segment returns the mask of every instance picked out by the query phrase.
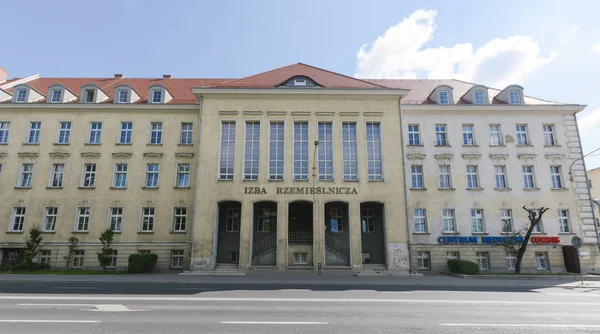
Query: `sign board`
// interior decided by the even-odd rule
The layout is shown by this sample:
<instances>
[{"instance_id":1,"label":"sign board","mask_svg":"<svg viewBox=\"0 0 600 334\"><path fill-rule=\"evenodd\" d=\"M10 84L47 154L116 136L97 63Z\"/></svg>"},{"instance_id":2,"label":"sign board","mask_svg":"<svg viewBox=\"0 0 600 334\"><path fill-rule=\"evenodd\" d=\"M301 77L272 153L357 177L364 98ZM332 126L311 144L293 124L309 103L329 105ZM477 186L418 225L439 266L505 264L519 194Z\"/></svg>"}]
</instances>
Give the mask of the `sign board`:
<instances>
[{"instance_id":1,"label":"sign board","mask_svg":"<svg viewBox=\"0 0 600 334\"><path fill-rule=\"evenodd\" d=\"M580 252L580 256L583 257L588 256L591 254L588 252Z\"/></svg>"},{"instance_id":2,"label":"sign board","mask_svg":"<svg viewBox=\"0 0 600 334\"><path fill-rule=\"evenodd\" d=\"M572 246L578 249L579 248L582 246L582 239L580 237L576 236L574 236L571 241L572 242Z\"/></svg>"}]
</instances>

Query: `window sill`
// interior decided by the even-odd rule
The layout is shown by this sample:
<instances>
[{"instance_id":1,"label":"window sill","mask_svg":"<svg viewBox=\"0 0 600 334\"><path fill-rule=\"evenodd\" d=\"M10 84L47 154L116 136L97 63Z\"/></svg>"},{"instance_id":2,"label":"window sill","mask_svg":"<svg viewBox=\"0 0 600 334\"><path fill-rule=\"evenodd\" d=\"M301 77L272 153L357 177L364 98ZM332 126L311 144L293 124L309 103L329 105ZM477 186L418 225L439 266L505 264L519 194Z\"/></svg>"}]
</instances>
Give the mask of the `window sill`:
<instances>
[{"instance_id":1,"label":"window sill","mask_svg":"<svg viewBox=\"0 0 600 334\"><path fill-rule=\"evenodd\" d=\"M188 190L192 188L189 186L174 186L173 189L180 190Z\"/></svg>"},{"instance_id":2,"label":"window sill","mask_svg":"<svg viewBox=\"0 0 600 334\"><path fill-rule=\"evenodd\" d=\"M94 186L92 187L80 187L82 186L78 187L78 189L87 190L93 190L97 187Z\"/></svg>"},{"instance_id":3,"label":"window sill","mask_svg":"<svg viewBox=\"0 0 600 334\"><path fill-rule=\"evenodd\" d=\"M122 234L122 231L114 231L113 229L113 234Z\"/></svg>"},{"instance_id":4,"label":"window sill","mask_svg":"<svg viewBox=\"0 0 600 334\"><path fill-rule=\"evenodd\" d=\"M38 146L41 144L37 143L24 143L21 145L30 146Z\"/></svg>"},{"instance_id":5,"label":"window sill","mask_svg":"<svg viewBox=\"0 0 600 334\"><path fill-rule=\"evenodd\" d=\"M341 180L345 183L358 183L361 181L357 179L355 180Z\"/></svg>"},{"instance_id":6,"label":"window sill","mask_svg":"<svg viewBox=\"0 0 600 334\"><path fill-rule=\"evenodd\" d=\"M566 188L551 188L551 191L567 191L570 189Z\"/></svg>"},{"instance_id":7,"label":"window sill","mask_svg":"<svg viewBox=\"0 0 600 334\"><path fill-rule=\"evenodd\" d=\"M89 234L89 231L72 231L72 234Z\"/></svg>"},{"instance_id":8,"label":"window sill","mask_svg":"<svg viewBox=\"0 0 600 334\"><path fill-rule=\"evenodd\" d=\"M126 187L114 187L112 186L108 189L115 190L125 190L128 188Z\"/></svg>"},{"instance_id":9,"label":"window sill","mask_svg":"<svg viewBox=\"0 0 600 334\"><path fill-rule=\"evenodd\" d=\"M534 192L539 191L542 189L538 188L523 188L523 191L530 192Z\"/></svg>"},{"instance_id":10,"label":"window sill","mask_svg":"<svg viewBox=\"0 0 600 334\"><path fill-rule=\"evenodd\" d=\"M308 179L293 179L293 182L307 183L311 181Z\"/></svg>"},{"instance_id":11,"label":"window sill","mask_svg":"<svg viewBox=\"0 0 600 334\"><path fill-rule=\"evenodd\" d=\"M479 147L479 145L467 145L463 144L462 147Z\"/></svg>"},{"instance_id":12,"label":"window sill","mask_svg":"<svg viewBox=\"0 0 600 334\"><path fill-rule=\"evenodd\" d=\"M32 188L30 187L23 187L15 186L14 189L28 190Z\"/></svg>"},{"instance_id":13,"label":"window sill","mask_svg":"<svg viewBox=\"0 0 600 334\"><path fill-rule=\"evenodd\" d=\"M42 234L56 234L56 231L41 231Z\"/></svg>"},{"instance_id":14,"label":"window sill","mask_svg":"<svg viewBox=\"0 0 600 334\"><path fill-rule=\"evenodd\" d=\"M53 143L53 145L62 146L66 145L70 145L70 143Z\"/></svg>"},{"instance_id":15,"label":"window sill","mask_svg":"<svg viewBox=\"0 0 600 334\"><path fill-rule=\"evenodd\" d=\"M84 146L97 146L101 145L101 143L84 143Z\"/></svg>"},{"instance_id":16,"label":"window sill","mask_svg":"<svg viewBox=\"0 0 600 334\"><path fill-rule=\"evenodd\" d=\"M431 233L429 232L413 232L413 235L431 235Z\"/></svg>"},{"instance_id":17,"label":"window sill","mask_svg":"<svg viewBox=\"0 0 600 334\"><path fill-rule=\"evenodd\" d=\"M234 182L234 180L232 179L217 179L217 182ZM241 180L244 181L246 180Z\"/></svg>"},{"instance_id":18,"label":"window sill","mask_svg":"<svg viewBox=\"0 0 600 334\"><path fill-rule=\"evenodd\" d=\"M534 145L528 144L521 145L517 144L516 147L534 147Z\"/></svg>"},{"instance_id":19,"label":"window sill","mask_svg":"<svg viewBox=\"0 0 600 334\"><path fill-rule=\"evenodd\" d=\"M376 183L380 183L385 181L382 177L381 179L375 180L367 180L367 183L373 182Z\"/></svg>"},{"instance_id":20,"label":"window sill","mask_svg":"<svg viewBox=\"0 0 600 334\"><path fill-rule=\"evenodd\" d=\"M158 185L157 187L142 187L143 190L157 190L159 189Z\"/></svg>"},{"instance_id":21,"label":"window sill","mask_svg":"<svg viewBox=\"0 0 600 334\"><path fill-rule=\"evenodd\" d=\"M438 144L434 145L434 147L445 147L449 148L453 146L449 145L436 145Z\"/></svg>"},{"instance_id":22,"label":"window sill","mask_svg":"<svg viewBox=\"0 0 600 334\"><path fill-rule=\"evenodd\" d=\"M282 179L268 179L267 182L276 182L274 183L280 182L284 182L284 180Z\"/></svg>"},{"instance_id":23,"label":"window sill","mask_svg":"<svg viewBox=\"0 0 600 334\"><path fill-rule=\"evenodd\" d=\"M47 188L46 186L46 189L51 190L59 190L63 189L62 185L61 187L52 187L48 186Z\"/></svg>"},{"instance_id":24,"label":"window sill","mask_svg":"<svg viewBox=\"0 0 600 334\"><path fill-rule=\"evenodd\" d=\"M483 188L466 188L467 191L482 191L485 189Z\"/></svg>"},{"instance_id":25,"label":"window sill","mask_svg":"<svg viewBox=\"0 0 600 334\"><path fill-rule=\"evenodd\" d=\"M7 231L6 234L24 234L24 232L22 231Z\"/></svg>"},{"instance_id":26,"label":"window sill","mask_svg":"<svg viewBox=\"0 0 600 334\"><path fill-rule=\"evenodd\" d=\"M495 191L504 192L508 192L512 190L512 188L494 188Z\"/></svg>"},{"instance_id":27,"label":"window sill","mask_svg":"<svg viewBox=\"0 0 600 334\"><path fill-rule=\"evenodd\" d=\"M2 142L4 143L0 143L0 145L8 145L8 142Z\"/></svg>"},{"instance_id":28,"label":"window sill","mask_svg":"<svg viewBox=\"0 0 600 334\"><path fill-rule=\"evenodd\" d=\"M336 182L332 179L330 180L318 179L319 182L323 182L330 183Z\"/></svg>"},{"instance_id":29,"label":"window sill","mask_svg":"<svg viewBox=\"0 0 600 334\"><path fill-rule=\"evenodd\" d=\"M542 147L547 148L559 148L562 146L560 145L545 145Z\"/></svg>"},{"instance_id":30,"label":"window sill","mask_svg":"<svg viewBox=\"0 0 600 334\"><path fill-rule=\"evenodd\" d=\"M426 188L410 188L411 191L425 191L428 189Z\"/></svg>"},{"instance_id":31,"label":"window sill","mask_svg":"<svg viewBox=\"0 0 600 334\"><path fill-rule=\"evenodd\" d=\"M130 146L133 144L131 143L115 143L115 145L122 146Z\"/></svg>"},{"instance_id":32,"label":"window sill","mask_svg":"<svg viewBox=\"0 0 600 334\"><path fill-rule=\"evenodd\" d=\"M138 231L137 234L154 234L154 231Z\"/></svg>"},{"instance_id":33,"label":"window sill","mask_svg":"<svg viewBox=\"0 0 600 334\"><path fill-rule=\"evenodd\" d=\"M490 148L495 147L505 147L507 146L503 144L501 145L489 145Z\"/></svg>"},{"instance_id":34,"label":"window sill","mask_svg":"<svg viewBox=\"0 0 600 334\"><path fill-rule=\"evenodd\" d=\"M245 182L257 182L259 181L257 177L257 179L248 179L244 178L240 181ZM223 180L226 181L234 181L232 180Z\"/></svg>"},{"instance_id":35,"label":"window sill","mask_svg":"<svg viewBox=\"0 0 600 334\"><path fill-rule=\"evenodd\" d=\"M576 233L572 232L560 232L557 234L562 235L576 235Z\"/></svg>"},{"instance_id":36,"label":"window sill","mask_svg":"<svg viewBox=\"0 0 600 334\"><path fill-rule=\"evenodd\" d=\"M407 145L407 147L424 147L424 145L423 144L415 145L409 145L411 144Z\"/></svg>"},{"instance_id":37,"label":"window sill","mask_svg":"<svg viewBox=\"0 0 600 334\"><path fill-rule=\"evenodd\" d=\"M171 231L170 234L185 234L188 232L184 231Z\"/></svg>"},{"instance_id":38,"label":"window sill","mask_svg":"<svg viewBox=\"0 0 600 334\"><path fill-rule=\"evenodd\" d=\"M188 144L184 144L180 143L176 146L180 146L187 147L185 146L189 147L192 147L193 145L193 143Z\"/></svg>"},{"instance_id":39,"label":"window sill","mask_svg":"<svg viewBox=\"0 0 600 334\"><path fill-rule=\"evenodd\" d=\"M149 143L145 145L148 146L163 146L163 144L162 143L158 144L155 144Z\"/></svg>"},{"instance_id":40,"label":"window sill","mask_svg":"<svg viewBox=\"0 0 600 334\"><path fill-rule=\"evenodd\" d=\"M452 235L457 236L461 234L458 232L442 232L442 235Z\"/></svg>"},{"instance_id":41,"label":"window sill","mask_svg":"<svg viewBox=\"0 0 600 334\"><path fill-rule=\"evenodd\" d=\"M547 235L547 233L543 232L532 232L531 235ZM549 245L547 244L541 244L544 245Z\"/></svg>"},{"instance_id":42,"label":"window sill","mask_svg":"<svg viewBox=\"0 0 600 334\"><path fill-rule=\"evenodd\" d=\"M489 232L471 232L471 235L489 235Z\"/></svg>"},{"instance_id":43,"label":"window sill","mask_svg":"<svg viewBox=\"0 0 600 334\"><path fill-rule=\"evenodd\" d=\"M457 189L455 188L438 188L439 191L454 191Z\"/></svg>"}]
</instances>

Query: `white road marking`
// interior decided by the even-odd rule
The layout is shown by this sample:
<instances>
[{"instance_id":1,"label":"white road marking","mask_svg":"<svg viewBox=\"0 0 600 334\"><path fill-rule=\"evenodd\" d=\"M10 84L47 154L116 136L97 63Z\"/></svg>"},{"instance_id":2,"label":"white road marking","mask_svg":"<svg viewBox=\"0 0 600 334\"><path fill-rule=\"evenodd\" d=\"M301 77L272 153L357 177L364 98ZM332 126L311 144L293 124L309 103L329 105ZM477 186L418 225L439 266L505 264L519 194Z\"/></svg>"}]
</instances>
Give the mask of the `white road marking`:
<instances>
[{"instance_id":1,"label":"white road marking","mask_svg":"<svg viewBox=\"0 0 600 334\"><path fill-rule=\"evenodd\" d=\"M98 290L101 288L97 287L50 287L51 289L55 289L72 290Z\"/></svg>"},{"instance_id":2,"label":"white road marking","mask_svg":"<svg viewBox=\"0 0 600 334\"><path fill-rule=\"evenodd\" d=\"M285 322L265 321L223 321L220 323L225 324L264 324L285 325L326 325L329 323L327 322L292 322L294 321L289 322Z\"/></svg>"},{"instance_id":3,"label":"white road marking","mask_svg":"<svg viewBox=\"0 0 600 334\"><path fill-rule=\"evenodd\" d=\"M101 323L101 321L93 320L6 320L0 319L0 323Z\"/></svg>"},{"instance_id":4,"label":"white road marking","mask_svg":"<svg viewBox=\"0 0 600 334\"><path fill-rule=\"evenodd\" d=\"M133 311L123 305L119 304L36 304L26 303L24 304L17 304L20 306L42 306L49 307L89 307L95 309L81 309L87 311L111 312L122 312Z\"/></svg>"},{"instance_id":5,"label":"white road marking","mask_svg":"<svg viewBox=\"0 0 600 334\"><path fill-rule=\"evenodd\" d=\"M91 304L54 304L34 303L21 303L17 305L20 306L38 306L57 307L92 307L95 305Z\"/></svg>"},{"instance_id":6,"label":"white road marking","mask_svg":"<svg viewBox=\"0 0 600 334\"><path fill-rule=\"evenodd\" d=\"M600 325L593 325L571 324L467 324L455 323L457 324L451 323L443 323L439 326L472 327L540 327L563 328L600 328Z\"/></svg>"}]
</instances>

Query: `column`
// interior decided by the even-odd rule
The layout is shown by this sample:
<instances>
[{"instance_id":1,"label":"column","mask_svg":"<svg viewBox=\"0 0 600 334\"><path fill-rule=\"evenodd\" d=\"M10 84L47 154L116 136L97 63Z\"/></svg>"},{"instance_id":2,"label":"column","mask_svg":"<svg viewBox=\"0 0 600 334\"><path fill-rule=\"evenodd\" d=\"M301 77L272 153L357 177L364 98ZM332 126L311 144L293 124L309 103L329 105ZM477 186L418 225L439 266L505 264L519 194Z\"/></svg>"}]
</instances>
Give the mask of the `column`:
<instances>
[{"instance_id":1,"label":"column","mask_svg":"<svg viewBox=\"0 0 600 334\"><path fill-rule=\"evenodd\" d=\"M287 240L288 232L288 213L289 203L280 200L277 204L277 237L276 260L276 264L278 269L282 270L287 267L287 260L288 244Z\"/></svg>"},{"instance_id":2,"label":"column","mask_svg":"<svg viewBox=\"0 0 600 334\"><path fill-rule=\"evenodd\" d=\"M348 208L350 230L349 241L351 259L351 263L352 269L360 270L362 267L361 232L362 234L361 224L360 203L353 201L349 203L349 210Z\"/></svg>"},{"instance_id":3,"label":"column","mask_svg":"<svg viewBox=\"0 0 600 334\"><path fill-rule=\"evenodd\" d=\"M316 199L313 205L313 251L314 267L317 268L319 262L324 266L325 265L324 260L324 245L325 239L324 216L324 204Z\"/></svg>"},{"instance_id":4,"label":"column","mask_svg":"<svg viewBox=\"0 0 600 334\"><path fill-rule=\"evenodd\" d=\"M240 222L240 231L239 268L248 268L250 264L251 259L250 258L250 248L252 245L252 232L253 210L253 203L249 201L244 201L242 204Z\"/></svg>"}]
</instances>

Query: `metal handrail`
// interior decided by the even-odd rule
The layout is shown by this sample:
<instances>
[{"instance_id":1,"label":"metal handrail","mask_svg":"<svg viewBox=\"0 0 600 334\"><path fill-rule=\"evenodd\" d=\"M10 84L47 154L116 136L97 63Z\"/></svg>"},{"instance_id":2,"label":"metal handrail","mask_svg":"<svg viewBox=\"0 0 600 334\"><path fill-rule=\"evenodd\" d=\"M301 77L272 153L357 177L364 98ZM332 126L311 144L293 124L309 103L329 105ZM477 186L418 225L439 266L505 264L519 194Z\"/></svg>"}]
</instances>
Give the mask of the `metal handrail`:
<instances>
[{"instance_id":1,"label":"metal handrail","mask_svg":"<svg viewBox=\"0 0 600 334\"><path fill-rule=\"evenodd\" d=\"M325 247L329 250L342 255L347 256L348 252L348 245L344 242L331 236L332 235L325 234Z\"/></svg>"},{"instance_id":2,"label":"metal handrail","mask_svg":"<svg viewBox=\"0 0 600 334\"><path fill-rule=\"evenodd\" d=\"M277 234L274 234L270 236L259 241L254 243L253 246L253 256L258 256L262 254L272 248L275 247Z\"/></svg>"}]
</instances>

